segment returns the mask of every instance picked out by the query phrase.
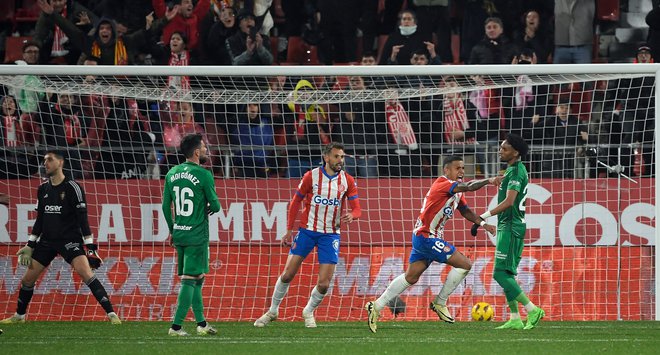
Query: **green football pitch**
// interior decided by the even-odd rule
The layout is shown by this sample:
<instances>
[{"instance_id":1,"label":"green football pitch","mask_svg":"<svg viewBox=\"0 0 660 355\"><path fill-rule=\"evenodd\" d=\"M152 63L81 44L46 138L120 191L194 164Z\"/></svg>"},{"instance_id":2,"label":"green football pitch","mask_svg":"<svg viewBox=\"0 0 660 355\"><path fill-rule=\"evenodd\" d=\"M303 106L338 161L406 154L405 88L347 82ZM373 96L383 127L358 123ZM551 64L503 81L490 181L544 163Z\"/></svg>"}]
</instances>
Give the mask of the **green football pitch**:
<instances>
[{"instance_id":1,"label":"green football pitch","mask_svg":"<svg viewBox=\"0 0 660 355\"><path fill-rule=\"evenodd\" d=\"M370 333L365 322L320 322L317 329L306 329L302 322L276 322L264 328L254 328L250 322L212 322L219 332L216 336L171 337L167 335L168 322L127 322L117 327L105 322L30 322L22 324L2 325L4 334L0 335L0 348L2 354L175 354L343 354L432 354L436 353L473 354L660 354L660 322L543 322L535 329L527 331L495 330L497 323L483 322L464 322L451 325L439 322L399 322L390 321L379 323L378 334ZM188 332L194 332L194 323L188 322L183 326Z\"/></svg>"}]
</instances>

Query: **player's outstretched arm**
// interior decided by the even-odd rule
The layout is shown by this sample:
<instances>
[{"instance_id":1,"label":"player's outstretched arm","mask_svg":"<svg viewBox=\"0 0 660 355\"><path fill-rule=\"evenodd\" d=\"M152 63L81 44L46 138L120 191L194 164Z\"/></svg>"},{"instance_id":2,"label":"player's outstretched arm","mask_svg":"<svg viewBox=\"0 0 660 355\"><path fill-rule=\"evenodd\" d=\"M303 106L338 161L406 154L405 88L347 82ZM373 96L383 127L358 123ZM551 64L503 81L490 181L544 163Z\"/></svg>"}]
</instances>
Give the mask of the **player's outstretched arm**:
<instances>
[{"instance_id":1,"label":"player's outstretched arm","mask_svg":"<svg viewBox=\"0 0 660 355\"><path fill-rule=\"evenodd\" d=\"M481 218L485 220L487 218L491 216L496 215L504 211L508 208L514 205L516 198L518 194L518 191L509 189L507 192L505 200L498 204L495 208L480 215Z\"/></svg>"},{"instance_id":2,"label":"player's outstretched arm","mask_svg":"<svg viewBox=\"0 0 660 355\"><path fill-rule=\"evenodd\" d=\"M492 185L499 186L504 176L497 176L486 179L474 180L467 182L461 182L452 190L455 192L459 192L474 191L478 190L483 187L490 184Z\"/></svg>"}]
</instances>

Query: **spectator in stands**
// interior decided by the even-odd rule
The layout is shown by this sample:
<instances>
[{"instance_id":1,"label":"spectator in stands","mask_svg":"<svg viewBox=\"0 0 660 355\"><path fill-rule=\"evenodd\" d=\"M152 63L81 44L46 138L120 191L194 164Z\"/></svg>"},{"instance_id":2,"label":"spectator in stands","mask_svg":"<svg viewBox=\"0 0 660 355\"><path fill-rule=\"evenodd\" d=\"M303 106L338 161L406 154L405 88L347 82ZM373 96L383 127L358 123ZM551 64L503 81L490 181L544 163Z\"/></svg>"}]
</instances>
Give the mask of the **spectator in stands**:
<instances>
[{"instance_id":1,"label":"spectator in stands","mask_svg":"<svg viewBox=\"0 0 660 355\"><path fill-rule=\"evenodd\" d=\"M423 34L417 30L417 22L415 13L411 10L404 10L399 13L399 28L390 34L383 48L380 61L381 65L387 64L389 61L404 64L408 64L413 52L419 49L427 48L425 42L431 42L432 38L429 34Z\"/></svg>"},{"instance_id":2,"label":"spectator in stands","mask_svg":"<svg viewBox=\"0 0 660 355\"><path fill-rule=\"evenodd\" d=\"M364 51L362 55L360 60L360 64L363 65L377 65L377 62L375 53L370 51Z\"/></svg>"},{"instance_id":3,"label":"spectator in stands","mask_svg":"<svg viewBox=\"0 0 660 355\"><path fill-rule=\"evenodd\" d=\"M43 102L40 111L40 122L42 129L44 142L46 146L53 148L65 148L67 161L69 162L69 172L75 179L83 177L81 155L78 146L84 143L87 135L87 121L82 111L77 97L66 93L57 94L57 102L50 104Z\"/></svg>"},{"instance_id":4,"label":"spectator in stands","mask_svg":"<svg viewBox=\"0 0 660 355\"><path fill-rule=\"evenodd\" d=\"M0 98L0 116L3 120L0 124L0 161L0 178L26 178L37 172L38 168L39 162L35 154L30 150L20 148L32 147L38 142L39 134L39 129L37 125L30 121L30 115L20 115L15 99L9 95Z\"/></svg>"},{"instance_id":5,"label":"spectator in stands","mask_svg":"<svg viewBox=\"0 0 660 355\"><path fill-rule=\"evenodd\" d=\"M489 0L478 0L474 1L454 1L452 6L456 6L458 12L463 14L463 16L460 33L460 40L461 44L460 53L460 61L464 63L469 63L471 52L475 45L482 40L484 36L483 31L483 24L486 19L492 17L501 17L502 15L495 5L493 1Z\"/></svg>"},{"instance_id":6,"label":"spectator in stands","mask_svg":"<svg viewBox=\"0 0 660 355\"><path fill-rule=\"evenodd\" d=\"M378 19L380 14L378 12L379 0L362 0L355 3L358 7L357 11L359 19L359 28L362 33L362 52L373 52L377 49L375 45L378 32Z\"/></svg>"},{"instance_id":7,"label":"spectator in stands","mask_svg":"<svg viewBox=\"0 0 660 355\"><path fill-rule=\"evenodd\" d=\"M588 142L591 150L587 150L587 155L590 159L590 164L591 170L587 177L603 177L607 176L607 170L598 164L597 160L611 166L619 164L619 155L616 145L621 143L621 134L622 128L620 118L620 108L616 98L619 80L601 80L596 83L593 98L591 112L588 124ZM601 145L612 145L606 147L600 148Z\"/></svg>"},{"instance_id":8,"label":"spectator in stands","mask_svg":"<svg viewBox=\"0 0 660 355\"><path fill-rule=\"evenodd\" d=\"M595 0L555 0L555 9L554 13L555 21L554 38L555 50L553 59L553 63L558 64L568 64L572 63L585 64L592 62L592 51L594 34Z\"/></svg>"},{"instance_id":9,"label":"spectator in stands","mask_svg":"<svg viewBox=\"0 0 660 355\"><path fill-rule=\"evenodd\" d=\"M304 101L308 96L308 92L317 89L309 80L300 80L297 84L294 91L291 95L291 100L288 104L288 110L285 114L285 127L287 135L288 178L300 178L309 170L319 165L322 160L321 147L331 142L331 125L326 110L318 104L300 103L296 101Z\"/></svg>"},{"instance_id":10,"label":"spectator in stands","mask_svg":"<svg viewBox=\"0 0 660 355\"><path fill-rule=\"evenodd\" d=\"M33 120L37 121L36 115L39 111L39 106L46 98L46 94L42 91L43 85L38 76L34 75L25 75L22 82L23 87L10 90L17 100L20 111L24 114L31 115ZM23 53L22 60L16 61L16 64L21 65L33 65L38 64L38 61L40 50L39 44L34 41L28 41L23 44L22 51Z\"/></svg>"},{"instance_id":11,"label":"spectator in stands","mask_svg":"<svg viewBox=\"0 0 660 355\"><path fill-rule=\"evenodd\" d=\"M200 40L199 35L199 24L210 9L210 0L199 0L195 6L193 6L193 0L173 0L170 4L175 6L169 7L164 0L152 0L152 5L155 13L158 18L168 17L169 22L164 26L162 37L162 42L169 43L170 36L175 32L179 32L184 34L188 39L188 46L189 50L195 51ZM168 16L168 12L175 8L179 9L177 14L172 17ZM176 4L180 4L177 8Z\"/></svg>"},{"instance_id":12,"label":"spectator in stands","mask_svg":"<svg viewBox=\"0 0 660 355\"><path fill-rule=\"evenodd\" d=\"M437 42L436 46L439 50L439 61L449 63L453 62L453 57L451 49L451 24L449 4L449 0L413 0L415 13L417 14L419 30L422 34L429 36L435 33Z\"/></svg>"},{"instance_id":13,"label":"spectator in stands","mask_svg":"<svg viewBox=\"0 0 660 355\"><path fill-rule=\"evenodd\" d=\"M239 12L237 20L239 24L239 30L232 36L226 40L226 47L233 65L271 65L274 59L270 49L270 39L266 35L259 33L258 28L255 27L255 17L253 13L244 9Z\"/></svg>"},{"instance_id":14,"label":"spectator in stands","mask_svg":"<svg viewBox=\"0 0 660 355\"><path fill-rule=\"evenodd\" d=\"M513 40L515 45L522 50L527 48L536 54L536 63L541 64L546 64L551 53L552 42L551 39L552 34L547 32L543 25L544 22L541 20L539 12L535 10L528 10L523 17L523 26L522 30L514 32Z\"/></svg>"},{"instance_id":15,"label":"spectator in stands","mask_svg":"<svg viewBox=\"0 0 660 355\"><path fill-rule=\"evenodd\" d=\"M54 21L64 32L69 38L73 46L84 51L85 57L92 57L97 60L99 65L123 65L132 64L135 56L140 50L146 46L150 36L146 29L141 30L129 35L118 37L114 26L114 21L106 18L101 19L95 27L94 33L89 35L77 28L73 23L54 11L53 7L44 0L39 0L38 4L43 12L48 16L52 17ZM166 22L174 16L178 10L177 6L166 12L166 17L155 21L151 26L150 31L156 32L160 30Z\"/></svg>"},{"instance_id":16,"label":"spectator in stands","mask_svg":"<svg viewBox=\"0 0 660 355\"><path fill-rule=\"evenodd\" d=\"M544 154L543 165L544 176L559 178L571 178L575 177L576 146L585 144L588 140L588 129L579 122L578 118L570 113L570 104L566 101L562 100L555 106L555 115L546 119L544 123L544 144L552 146L555 146L554 150Z\"/></svg>"},{"instance_id":17,"label":"spectator in stands","mask_svg":"<svg viewBox=\"0 0 660 355\"><path fill-rule=\"evenodd\" d=\"M496 17L490 17L484 22L485 36L482 40L473 47L470 55L469 64L510 64L518 51L517 47L502 33L504 32L502 21Z\"/></svg>"},{"instance_id":18,"label":"spectator in stands","mask_svg":"<svg viewBox=\"0 0 660 355\"><path fill-rule=\"evenodd\" d=\"M420 48L412 52L408 62L412 65L441 65L442 63L440 57L436 54L435 49L435 45L431 42L424 42L425 48ZM397 58L393 54L387 62L388 65L398 65Z\"/></svg>"},{"instance_id":19,"label":"spectator in stands","mask_svg":"<svg viewBox=\"0 0 660 355\"><path fill-rule=\"evenodd\" d=\"M155 135L151 133L151 129L148 119L138 110L138 102L134 99L115 96L104 99L105 115L105 125L102 135L102 146L111 149L102 149L99 161L96 167L96 178L122 178L126 179L143 177L147 168L147 155L153 151L154 147Z\"/></svg>"},{"instance_id":20,"label":"spectator in stands","mask_svg":"<svg viewBox=\"0 0 660 355\"><path fill-rule=\"evenodd\" d=\"M233 163L235 167L235 175L241 177L251 177L264 178L268 176L271 169L276 167L274 154L276 150L261 148L258 146L270 147L274 147L274 132L271 120L261 112L260 105L256 103L250 103L238 114L238 121L234 129L230 135L230 141L240 149L233 150Z\"/></svg>"},{"instance_id":21,"label":"spectator in stands","mask_svg":"<svg viewBox=\"0 0 660 355\"><path fill-rule=\"evenodd\" d=\"M225 43L227 39L236 33L237 27L234 7L225 6L223 1L219 6L215 0L212 4L212 9L203 20L200 29L200 35L204 36L200 46L201 63L208 65L231 65L232 61L227 51Z\"/></svg>"},{"instance_id":22,"label":"spectator in stands","mask_svg":"<svg viewBox=\"0 0 660 355\"><path fill-rule=\"evenodd\" d=\"M152 52L157 64L161 65L178 66L187 66L195 63L187 46L187 39L183 33L177 32L173 32L170 38L169 45L166 47L159 45ZM167 79L166 87L172 90L190 90L190 78L187 76L168 76Z\"/></svg>"},{"instance_id":23,"label":"spectator in stands","mask_svg":"<svg viewBox=\"0 0 660 355\"><path fill-rule=\"evenodd\" d=\"M164 166L159 169L163 177L171 167L180 163L185 160L183 156L177 153L176 149L179 147L181 141L186 134L199 133L204 136L204 141L208 142L204 129L200 124L196 123L195 114L192 103L184 101L180 102L173 101L169 103L162 103L160 109L160 119L162 127L163 137L163 141L166 151L163 156L161 164Z\"/></svg>"},{"instance_id":24,"label":"spectator in stands","mask_svg":"<svg viewBox=\"0 0 660 355\"><path fill-rule=\"evenodd\" d=\"M548 96L550 89L548 85L532 85L533 83L529 76L525 75L521 75L517 77L517 82L522 85L509 89L503 90L503 96L512 98L506 101L506 106L507 127L509 131L524 138L529 144L539 144L538 138L542 137L542 133L538 130L542 125L547 115ZM535 52L529 48L523 48L520 54L513 58L512 64L526 65L537 63L537 57Z\"/></svg>"},{"instance_id":25,"label":"spectator in stands","mask_svg":"<svg viewBox=\"0 0 660 355\"><path fill-rule=\"evenodd\" d=\"M346 148L345 166L347 171L351 176L363 178L373 178L378 177L378 162L376 146L380 143L386 143L384 137L385 127L378 127L383 123L377 123L375 105L373 102L361 102L357 101L344 103L340 104L340 122L334 126L333 137L344 144ZM349 79L349 86L350 90L366 90L365 82L363 78L359 76L351 76Z\"/></svg>"},{"instance_id":26,"label":"spectator in stands","mask_svg":"<svg viewBox=\"0 0 660 355\"><path fill-rule=\"evenodd\" d=\"M354 0L335 0L333 1L319 1L317 4L320 18L319 27L322 34L322 39L319 44L319 58L321 62L327 65L331 65L334 63L346 63L356 61L357 42L356 31L357 33L358 18L359 12L355 10L356 5Z\"/></svg>"},{"instance_id":27,"label":"spectator in stands","mask_svg":"<svg viewBox=\"0 0 660 355\"><path fill-rule=\"evenodd\" d=\"M102 17L114 19L116 23L116 28L118 36L121 36L133 33L144 28L146 24L145 19L148 15L154 11L150 2L145 0L138 1L132 0L105 0L99 7L103 10L101 13ZM91 23L97 23L94 19Z\"/></svg>"},{"instance_id":28,"label":"spectator in stands","mask_svg":"<svg viewBox=\"0 0 660 355\"><path fill-rule=\"evenodd\" d=\"M41 50L39 63L76 64L81 53L80 49L73 46L68 37L61 27L53 21L53 17L41 12L36 24L33 40L40 44ZM41 2L49 2L54 11L62 17L67 19L83 32L87 32L91 30L92 24L97 23L99 19L95 14L77 1L67 0L38 0Z\"/></svg>"},{"instance_id":29,"label":"spectator in stands","mask_svg":"<svg viewBox=\"0 0 660 355\"><path fill-rule=\"evenodd\" d=\"M620 81L619 92L618 96L622 110L622 117L623 121L621 142L625 144L642 143L643 159L646 173L651 173L653 161L653 151L652 144L654 140L655 118L655 79L652 75L630 79L624 79ZM635 60L636 63L643 64L653 63L653 59L649 46L643 45L638 48ZM630 150L626 149L622 152L622 165L625 167L631 167L634 161ZM632 170L633 175L637 174Z\"/></svg>"}]
</instances>

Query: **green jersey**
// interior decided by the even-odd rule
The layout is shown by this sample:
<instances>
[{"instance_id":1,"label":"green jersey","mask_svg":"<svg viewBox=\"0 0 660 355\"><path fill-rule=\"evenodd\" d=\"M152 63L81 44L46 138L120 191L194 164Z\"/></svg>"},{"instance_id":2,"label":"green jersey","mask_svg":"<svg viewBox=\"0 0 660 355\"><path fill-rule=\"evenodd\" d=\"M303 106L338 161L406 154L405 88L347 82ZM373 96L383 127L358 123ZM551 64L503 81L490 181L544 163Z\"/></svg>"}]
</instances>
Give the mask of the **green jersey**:
<instances>
[{"instance_id":1,"label":"green jersey","mask_svg":"<svg viewBox=\"0 0 660 355\"><path fill-rule=\"evenodd\" d=\"M528 173L525 167L521 161L518 161L506 169L498 194L498 204L504 201L508 190L514 190L518 192L513 206L498 214L498 230L505 228L509 230L513 227L521 227L524 231L525 225L525 203L527 195L528 181Z\"/></svg>"},{"instance_id":2,"label":"green jersey","mask_svg":"<svg viewBox=\"0 0 660 355\"><path fill-rule=\"evenodd\" d=\"M217 212L221 209L215 189L213 176L210 172L195 163L187 161L170 169L165 178L162 207L174 244L180 246L200 245L209 242L208 212ZM174 221L172 217L172 202L174 202Z\"/></svg>"}]
</instances>

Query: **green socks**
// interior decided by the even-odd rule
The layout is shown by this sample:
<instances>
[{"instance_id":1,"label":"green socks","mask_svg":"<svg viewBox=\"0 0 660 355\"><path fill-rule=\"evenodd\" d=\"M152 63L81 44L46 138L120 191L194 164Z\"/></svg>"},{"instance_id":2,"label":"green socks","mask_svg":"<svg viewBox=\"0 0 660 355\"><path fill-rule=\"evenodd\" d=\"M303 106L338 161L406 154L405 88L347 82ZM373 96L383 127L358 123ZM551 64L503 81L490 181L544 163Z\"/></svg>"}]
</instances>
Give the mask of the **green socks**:
<instances>
[{"instance_id":1,"label":"green socks","mask_svg":"<svg viewBox=\"0 0 660 355\"><path fill-rule=\"evenodd\" d=\"M173 324L178 325L182 325L189 310L193 301L195 289L196 280L190 279L181 279L181 287L179 293L176 312L174 317ZM200 300L201 298L201 285L200 287Z\"/></svg>"}]
</instances>

